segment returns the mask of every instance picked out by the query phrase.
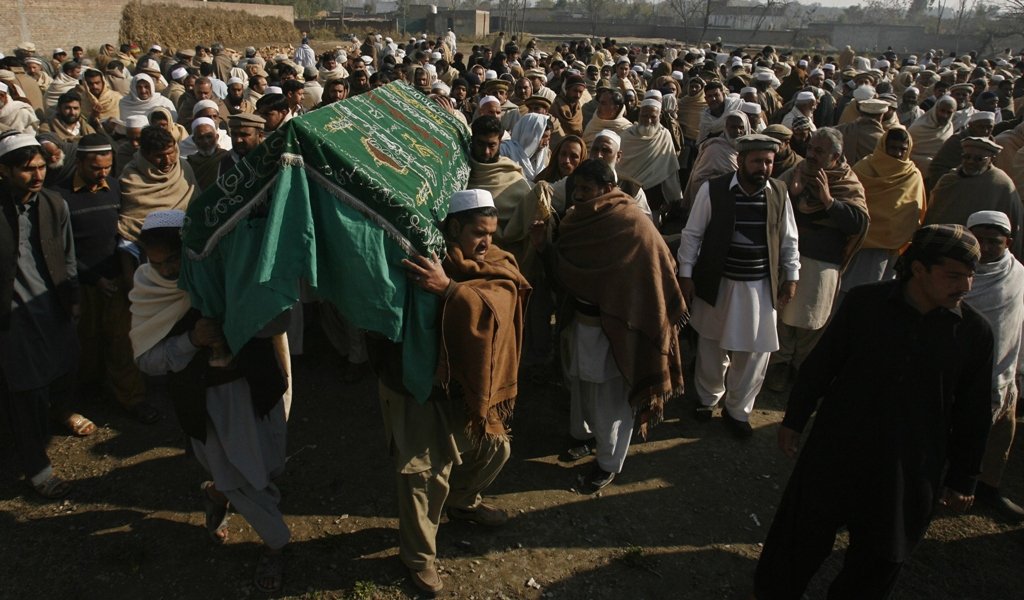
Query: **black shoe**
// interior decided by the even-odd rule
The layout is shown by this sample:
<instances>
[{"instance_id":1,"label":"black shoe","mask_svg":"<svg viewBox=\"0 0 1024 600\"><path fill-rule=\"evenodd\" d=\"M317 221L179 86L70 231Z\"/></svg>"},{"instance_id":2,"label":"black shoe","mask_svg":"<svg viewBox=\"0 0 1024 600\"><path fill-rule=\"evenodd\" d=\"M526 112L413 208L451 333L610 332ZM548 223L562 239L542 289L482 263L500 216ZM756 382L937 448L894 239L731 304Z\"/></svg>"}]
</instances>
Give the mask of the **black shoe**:
<instances>
[{"instance_id":1,"label":"black shoe","mask_svg":"<svg viewBox=\"0 0 1024 600\"><path fill-rule=\"evenodd\" d=\"M746 421L740 421L732 417L726 408L722 412L722 417L724 422L730 429L734 436L740 439L749 439L753 434L753 427Z\"/></svg>"},{"instance_id":2,"label":"black shoe","mask_svg":"<svg viewBox=\"0 0 1024 600\"><path fill-rule=\"evenodd\" d=\"M591 455L597 450L594 444L594 440L587 440L580 445L572 447L565 451L558 459L564 462L575 462Z\"/></svg>"},{"instance_id":3,"label":"black shoe","mask_svg":"<svg viewBox=\"0 0 1024 600\"><path fill-rule=\"evenodd\" d=\"M1003 519L1010 522L1019 522L1024 521L1024 508L1023 508L1001 494L999 489L983 483L978 482L976 487L975 498L979 504L995 512Z\"/></svg>"},{"instance_id":4,"label":"black shoe","mask_svg":"<svg viewBox=\"0 0 1024 600\"><path fill-rule=\"evenodd\" d=\"M580 486L580 492L584 494L593 494L608 486L615 479L615 474L605 471L599 467L595 466L594 470L587 475L581 478Z\"/></svg>"},{"instance_id":5,"label":"black shoe","mask_svg":"<svg viewBox=\"0 0 1024 600\"><path fill-rule=\"evenodd\" d=\"M694 419L700 422L707 422L711 420L713 416L714 406L704 406L698 402L694 409Z\"/></svg>"}]
</instances>

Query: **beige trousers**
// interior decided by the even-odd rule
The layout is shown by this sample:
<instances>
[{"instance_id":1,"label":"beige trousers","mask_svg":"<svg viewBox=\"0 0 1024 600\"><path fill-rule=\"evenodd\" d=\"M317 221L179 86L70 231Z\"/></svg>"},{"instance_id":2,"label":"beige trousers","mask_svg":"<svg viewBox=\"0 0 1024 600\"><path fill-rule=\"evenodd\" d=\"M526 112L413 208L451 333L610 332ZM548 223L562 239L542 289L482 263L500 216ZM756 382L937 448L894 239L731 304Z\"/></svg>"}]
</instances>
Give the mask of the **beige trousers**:
<instances>
[{"instance_id":1,"label":"beige trousers","mask_svg":"<svg viewBox=\"0 0 1024 600\"><path fill-rule=\"evenodd\" d=\"M495 479L510 456L510 444L507 438L486 440L475 446L469 443L461 427L462 420L453 414L452 405L439 390L427 401L421 404L413 398L396 392L380 383L379 394L390 451L396 462L396 480L398 496L399 556L408 568L419 571L432 566L436 556L436 537L442 510L446 502L455 508L472 509L481 503L481 494Z\"/></svg>"},{"instance_id":2,"label":"beige trousers","mask_svg":"<svg viewBox=\"0 0 1024 600\"><path fill-rule=\"evenodd\" d=\"M1016 404L1016 395L1013 391L1013 386L1009 386L1008 393L1011 397L1006 409L997 418L990 430L978 480L993 487L998 488L1007 463L1015 434Z\"/></svg>"}]
</instances>

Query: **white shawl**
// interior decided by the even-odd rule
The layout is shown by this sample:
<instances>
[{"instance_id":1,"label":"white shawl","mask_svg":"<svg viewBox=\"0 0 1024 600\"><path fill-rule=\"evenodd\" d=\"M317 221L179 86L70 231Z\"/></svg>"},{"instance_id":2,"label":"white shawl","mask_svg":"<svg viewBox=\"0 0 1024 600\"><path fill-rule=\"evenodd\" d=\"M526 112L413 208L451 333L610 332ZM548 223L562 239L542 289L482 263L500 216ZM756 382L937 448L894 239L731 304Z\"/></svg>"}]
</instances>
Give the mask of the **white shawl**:
<instances>
[{"instance_id":1,"label":"white shawl","mask_svg":"<svg viewBox=\"0 0 1024 600\"><path fill-rule=\"evenodd\" d=\"M148 117L153 110L159 107L167 108L170 112L173 120L177 120L177 111L173 103L166 97L158 93L151 77L145 74L138 74L132 78L130 84L129 95L122 98L119 104L120 118L123 121L132 116L141 116ZM147 81L153 93L148 100L142 100L138 97L137 86L138 81Z\"/></svg>"}]
</instances>

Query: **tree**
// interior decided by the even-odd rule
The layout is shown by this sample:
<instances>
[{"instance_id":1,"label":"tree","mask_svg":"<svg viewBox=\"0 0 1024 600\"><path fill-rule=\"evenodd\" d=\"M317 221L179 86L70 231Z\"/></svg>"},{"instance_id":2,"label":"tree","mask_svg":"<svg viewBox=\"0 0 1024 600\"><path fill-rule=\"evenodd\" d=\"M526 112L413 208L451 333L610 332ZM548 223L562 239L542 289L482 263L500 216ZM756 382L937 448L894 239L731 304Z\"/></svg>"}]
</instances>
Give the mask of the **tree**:
<instances>
[{"instance_id":1,"label":"tree","mask_svg":"<svg viewBox=\"0 0 1024 600\"><path fill-rule=\"evenodd\" d=\"M678 17L685 31L687 30L698 22L700 14L705 5L704 0L666 0L666 3L674 14Z\"/></svg>"},{"instance_id":2,"label":"tree","mask_svg":"<svg viewBox=\"0 0 1024 600\"><path fill-rule=\"evenodd\" d=\"M599 22L600 16L606 13L611 1L612 0L579 0L579 6L585 11L591 23L591 31L592 35L597 35L598 31L597 23Z\"/></svg>"}]
</instances>

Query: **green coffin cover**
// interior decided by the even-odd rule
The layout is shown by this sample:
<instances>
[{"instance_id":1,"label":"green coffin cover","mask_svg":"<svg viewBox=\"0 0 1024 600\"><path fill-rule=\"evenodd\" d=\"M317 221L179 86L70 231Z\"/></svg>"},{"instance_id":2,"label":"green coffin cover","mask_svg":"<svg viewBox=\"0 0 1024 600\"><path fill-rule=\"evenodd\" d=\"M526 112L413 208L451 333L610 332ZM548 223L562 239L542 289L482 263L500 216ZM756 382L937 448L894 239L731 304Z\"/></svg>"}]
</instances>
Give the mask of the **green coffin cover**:
<instances>
[{"instance_id":1,"label":"green coffin cover","mask_svg":"<svg viewBox=\"0 0 1024 600\"><path fill-rule=\"evenodd\" d=\"M190 293L193 305L206 316L221 320L229 346L236 352L278 314L294 305L300 299L300 280L306 280L318 297L332 302L353 325L403 343L404 384L420 402L429 396L438 354L437 315L440 299L409 284L400 260L412 254L444 255L444 240L437 224L446 216L450 194L464 188L469 175L467 130L463 124L406 83L396 82L288 121L189 206L183 235L184 253L180 286Z\"/></svg>"}]
</instances>

